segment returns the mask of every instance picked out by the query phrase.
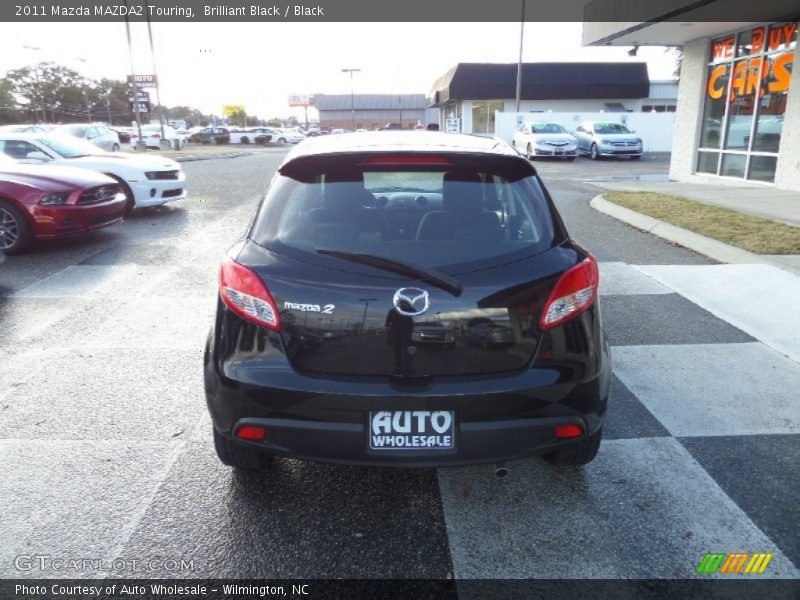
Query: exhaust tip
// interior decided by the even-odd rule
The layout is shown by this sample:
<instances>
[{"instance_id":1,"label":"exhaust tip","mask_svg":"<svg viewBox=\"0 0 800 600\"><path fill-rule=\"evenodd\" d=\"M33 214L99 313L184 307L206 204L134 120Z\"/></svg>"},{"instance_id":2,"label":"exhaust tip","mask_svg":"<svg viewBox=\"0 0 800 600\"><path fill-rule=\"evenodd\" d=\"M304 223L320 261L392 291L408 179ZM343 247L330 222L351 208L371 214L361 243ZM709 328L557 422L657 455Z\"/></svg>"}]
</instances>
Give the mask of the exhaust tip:
<instances>
[{"instance_id":1,"label":"exhaust tip","mask_svg":"<svg viewBox=\"0 0 800 600\"><path fill-rule=\"evenodd\" d=\"M495 474L497 478L503 478L507 476L509 472L508 468L504 466L496 466L495 470Z\"/></svg>"}]
</instances>

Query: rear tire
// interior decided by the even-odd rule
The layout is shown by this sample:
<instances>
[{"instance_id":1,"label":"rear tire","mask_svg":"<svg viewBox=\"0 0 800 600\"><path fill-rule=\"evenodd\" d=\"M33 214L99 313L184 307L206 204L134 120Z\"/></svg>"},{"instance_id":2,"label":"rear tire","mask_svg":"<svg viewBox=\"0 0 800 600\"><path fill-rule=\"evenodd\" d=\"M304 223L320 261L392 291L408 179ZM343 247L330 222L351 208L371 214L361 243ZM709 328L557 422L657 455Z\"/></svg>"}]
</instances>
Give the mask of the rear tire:
<instances>
[{"instance_id":1,"label":"rear tire","mask_svg":"<svg viewBox=\"0 0 800 600\"><path fill-rule=\"evenodd\" d=\"M19 208L9 201L0 199L0 235L0 250L8 255L17 254L23 252L33 244L35 238L32 226L29 220Z\"/></svg>"},{"instance_id":2,"label":"rear tire","mask_svg":"<svg viewBox=\"0 0 800 600\"><path fill-rule=\"evenodd\" d=\"M482 349L488 349L489 347L488 340L487 342L486 338L481 338L480 341L480 345Z\"/></svg>"},{"instance_id":3,"label":"rear tire","mask_svg":"<svg viewBox=\"0 0 800 600\"><path fill-rule=\"evenodd\" d=\"M222 464L246 471L261 470L266 469L270 462L270 457L263 453L236 443L216 430L217 429L213 429L215 451Z\"/></svg>"},{"instance_id":4,"label":"rear tire","mask_svg":"<svg viewBox=\"0 0 800 600\"><path fill-rule=\"evenodd\" d=\"M596 456L598 452L602 438L602 427L597 432L577 442L565 446L543 456L546 461L557 466L580 466L590 463Z\"/></svg>"},{"instance_id":5,"label":"rear tire","mask_svg":"<svg viewBox=\"0 0 800 600\"><path fill-rule=\"evenodd\" d=\"M116 152L120 150L120 148L119 144L114 143L112 147L112 152Z\"/></svg>"}]
</instances>

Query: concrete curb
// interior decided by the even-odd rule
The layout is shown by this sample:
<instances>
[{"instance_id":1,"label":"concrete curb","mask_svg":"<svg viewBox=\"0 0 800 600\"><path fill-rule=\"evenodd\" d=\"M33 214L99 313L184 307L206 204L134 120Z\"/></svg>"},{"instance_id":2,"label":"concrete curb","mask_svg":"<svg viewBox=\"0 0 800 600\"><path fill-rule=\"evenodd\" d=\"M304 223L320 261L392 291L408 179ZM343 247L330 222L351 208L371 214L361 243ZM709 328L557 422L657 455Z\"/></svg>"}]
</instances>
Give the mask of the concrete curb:
<instances>
[{"instance_id":1,"label":"concrete curb","mask_svg":"<svg viewBox=\"0 0 800 600\"><path fill-rule=\"evenodd\" d=\"M800 274L799 270L783 262L771 259L733 246L637 212L608 201L601 194L594 197L590 202L590 206L597 211L666 240L687 248L722 263L735 264L765 264L773 266L797 275Z\"/></svg>"},{"instance_id":2,"label":"concrete curb","mask_svg":"<svg viewBox=\"0 0 800 600\"><path fill-rule=\"evenodd\" d=\"M228 159L251 155L253 152L248 151L246 152L235 152L213 155L190 155L173 157L172 159L178 162L189 162L216 159Z\"/></svg>"}]
</instances>

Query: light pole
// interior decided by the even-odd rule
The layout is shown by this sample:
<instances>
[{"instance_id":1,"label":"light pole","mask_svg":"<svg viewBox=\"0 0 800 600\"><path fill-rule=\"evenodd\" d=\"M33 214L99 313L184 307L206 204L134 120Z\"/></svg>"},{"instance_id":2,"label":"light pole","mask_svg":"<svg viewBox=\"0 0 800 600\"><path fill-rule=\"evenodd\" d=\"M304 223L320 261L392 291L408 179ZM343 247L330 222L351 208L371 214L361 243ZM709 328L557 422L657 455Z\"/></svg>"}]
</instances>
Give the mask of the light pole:
<instances>
[{"instance_id":1,"label":"light pole","mask_svg":"<svg viewBox=\"0 0 800 600\"><path fill-rule=\"evenodd\" d=\"M360 298L359 301L365 303L364 313L363 313L361 326L360 330L362 334L364 331L366 316L368 307L370 302L374 302L378 300L374 298Z\"/></svg>"},{"instance_id":2,"label":"light pole","mask_svg":"<svg viewBox=\"0 0 800 600\"><path fill-rule=\"evenodd\" d=\"M123 0L126 8L125 22L132 80L133 94L134 99L133 103L135 111L138 137L135 146L135 151L146 151L146 146L143 139L141 125L141 113L139 109L139 88L136 79L132 48L130 22L128 14L128 0Z\"/></svg>"},{"instance_id":3,"label":"light pole","mask_svg":"<svg viewBox=\"0 0 800 600\"><path fill-rule=\"evenodd\" d=\"M150 19L149 14L150 10L148 0L145 0L145 6L147 25L151 55L153 73L155 81L156 100L159 108L158 113L161 137L161 144L163 145L165 141L164 119L162 106L160 99L160 90L155 58L153 39ZM168 150L170 147L170 141L166 139L166 146Z\"/></svg>"},{"instance_id":4,"label":"light pole","mask_svg":"<svg viewBox=\"0 0 800 600\"><path fill-rule=\"evenodd\" d=\"M520 43L519 56L517 68L516 86L515 105L515 112L520 112L521 89L522 67L523 42L524 38L525 10L525 6L526 0L522 0L521 18L520 27Z\"/></svg>"},{"instance_id":5,"label":"light pole","mask_svg":"<svg viewBox=\"0 0 800 600\"><path fill-rule=\"evenodd\" d=\"M352 124L351 131L355 131L355 112L354 99L353 76L353 72L359 72L362 70L359 68L343 68L342 71L343 72L349 73L350 77L351 89L351 116Z\"/></svg>"}]
</instances>

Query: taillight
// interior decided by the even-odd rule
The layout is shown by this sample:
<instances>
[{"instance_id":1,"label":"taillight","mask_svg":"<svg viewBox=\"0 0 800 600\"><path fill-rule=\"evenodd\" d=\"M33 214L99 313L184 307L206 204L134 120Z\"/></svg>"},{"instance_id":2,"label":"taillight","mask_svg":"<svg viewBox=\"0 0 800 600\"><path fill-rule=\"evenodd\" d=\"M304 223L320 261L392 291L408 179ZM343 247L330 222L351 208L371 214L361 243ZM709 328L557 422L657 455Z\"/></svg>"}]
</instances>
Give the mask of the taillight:
<instances>
[{"instance_id":1,"label":"taillight","mask_svg":"<svg viewBox=\"0 0 800 600\"><path fill-rule=\"evenodd\" d=\"M542 331L552 328L578 315L589 307L596 297L599 283L599 276L597 262L590 256L561 275L550 295L542 312L540 327Z\"/></svg>"},{"instance_id":2,"label":"taillight","mask_svg":"<svg viewBox=\"0 0 800 600\"><path fill-rule=\"evenodd\" d=\"M574 425L562 425L560 426L556 426L554 429L555 436L560 439L567 439L582 436L583 434L583 430L580 426Z\"/></svg>"},{"instance_id":3,"label":"taillight","mask_svg":"<svg viewBox=\"0 0 800 600\"><path fill-rule=\"evenodd\" d=\"M150 136L156 139L160 139L161 137L162 136L158 133L155 133Z\"/></svg>"},{"instance_id":4,"label":"taillight","mask_svg":"<svg viewBox=\"0 0 800 600\"><path fill-rule=\"evenodd\" d=\"M280 323L277 309L273 299L267 288L255 272L231 260L226 260L221 265L219 275L219 282L220 294L223 301L234 313L249 321L276 331L280 329Z\"/></svg>"},{"instance_id":5,"label":"taillight","mask_svg":"<svg viewBox=\"0 0 800 600\"><path fill-rule=\"evenodd\" d=\"M251 441L262 441L266 438L267 431L265 427L256 425L244 425L238 429L235 436L242 440Z\"/></svg>"}]
</instances>

